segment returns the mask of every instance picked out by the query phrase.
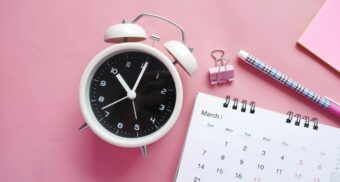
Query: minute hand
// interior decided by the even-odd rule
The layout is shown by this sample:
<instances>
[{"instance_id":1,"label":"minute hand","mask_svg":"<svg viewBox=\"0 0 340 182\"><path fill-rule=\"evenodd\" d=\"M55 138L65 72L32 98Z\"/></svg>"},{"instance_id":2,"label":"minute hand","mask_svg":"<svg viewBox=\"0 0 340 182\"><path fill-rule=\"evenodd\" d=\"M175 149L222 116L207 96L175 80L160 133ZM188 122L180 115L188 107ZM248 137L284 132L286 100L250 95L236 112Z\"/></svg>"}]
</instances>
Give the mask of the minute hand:
<instances>
[{"instance_id":1,"label":"minute hand","mask_svg":"<svg viewBox=\"0 0 340 182\"><path fill-rule=\"evenodd\" d=\"M144 62L146 63L144 64L140 73L136 81L132 90L134 93L135 91L136 90L143 75L148 65L148 62Z\"/></svg>"}]
</instances>

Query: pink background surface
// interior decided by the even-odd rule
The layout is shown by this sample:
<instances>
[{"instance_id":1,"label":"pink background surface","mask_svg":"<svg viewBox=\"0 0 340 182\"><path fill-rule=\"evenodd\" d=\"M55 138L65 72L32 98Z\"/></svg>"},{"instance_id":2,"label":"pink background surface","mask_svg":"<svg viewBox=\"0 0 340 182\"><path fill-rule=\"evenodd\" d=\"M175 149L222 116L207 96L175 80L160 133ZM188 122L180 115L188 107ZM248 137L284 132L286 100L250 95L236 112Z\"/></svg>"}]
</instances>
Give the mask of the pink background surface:
<instances>
[{"instance_id":1,"label":"pink background surface","mask_svg":"<svg viewBox=\"0 0 340 182\"><path fill-rule=\"evenodd\" d=\"M340 86L339 77L334 70L330 68L302 48L296 45L296 41L313 18L324 1L296 0L279 1L261 0L199 1L195 0L147 1L114 1L110 0L96 1L92 0L84 1L77 0L61 1L28 0L24 1L12 0L3 0L0 4L0 81L2 85L0 92L0 180L8 182L15 181L118 181L122 182L139 181L173 181L189 121L196 92L199 91L223 97L227 94L244 99L255 100L258 106L284 113L290 110L305 115L318 117L322 123L339 127L339 120L320 108L248 66L236 57L239 49L245 49L295 79L319 93L340 101ZM130 20L141 12L150 12L160 14L176 21L185 28L189 45L194 46L199 65L198 73L191 79L183 70L179 70L184 86L184 102L183 109L175 126L164 138L149 146L149 157L146 161L141 157L139 149L129 149L112 146L99 139L89 130L82 133L77 130L83 122L78 103L78 90L81 74L91 58L101 50L110 45L103 42L103 36L107 27L126 18ZM214 64L209 53L216 48L224 48L231 59L236 71L236 80L233 84L209 87L207 71ZM149 33L158 34L165 40L179 37L177 32L166 24L150 19L140 21ZM160 43L156 45L164 51Z\"/></svg>"},{"instance_id":2,"label":"pink background surface","mask_svg":"<svg viewBox=\"0 0 340 182\"><path fill-rule=\"evenodd\" d=\"M340 1L336 0L327 0L311 23L303 34L300 38L299 43L317 56L335 69L340 73L340 21L336 21L340 19Z\"/></svg>"}]
</instances>

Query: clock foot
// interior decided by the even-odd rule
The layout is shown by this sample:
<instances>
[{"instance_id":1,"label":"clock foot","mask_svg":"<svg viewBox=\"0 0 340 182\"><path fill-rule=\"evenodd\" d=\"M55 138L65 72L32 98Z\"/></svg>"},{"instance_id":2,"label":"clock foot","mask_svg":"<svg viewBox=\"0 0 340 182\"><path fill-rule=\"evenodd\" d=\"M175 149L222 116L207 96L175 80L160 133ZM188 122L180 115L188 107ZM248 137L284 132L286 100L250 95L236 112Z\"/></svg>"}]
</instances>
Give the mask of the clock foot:
<instances>
[{"instance_id":1,"label":"clock foot","mask_svg":"<svg viewBox=\"0 0 340 182\"><path fill-rule=\"evenodd\" d=\"M88 127L87 123L84 123L79 129L79 131L83 131L88 128Z\"/></svg>"},{"instance_id":2,"label":"clock foot","mask_svg":"<svg viewBox=\"0 0 340 182\"><path fill-rule=\"evenodd\" d=\"M147 159L147 146L146 145L141 147L140 147L142 155L144 159Z\"/></svg>"}]
</instances>

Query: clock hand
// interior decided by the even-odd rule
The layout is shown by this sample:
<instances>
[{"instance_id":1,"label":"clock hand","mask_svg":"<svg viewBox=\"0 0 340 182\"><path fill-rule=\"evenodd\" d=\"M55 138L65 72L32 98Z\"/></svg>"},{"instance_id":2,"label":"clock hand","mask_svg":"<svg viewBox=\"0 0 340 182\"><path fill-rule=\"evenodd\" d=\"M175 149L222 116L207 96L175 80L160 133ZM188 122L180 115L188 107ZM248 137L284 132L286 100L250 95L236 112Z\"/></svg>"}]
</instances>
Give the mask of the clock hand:
<instances>
[{"instance_id":1,"label":"clock hand","mask_svg":"<svg viewBox=\"0 0 340 182\"><path fill-rule=\"evenodd\" d=\"M137 120L138 119L137 116L135 104L133 99L132 102L135 118Z\"/></svg>"},{"instance_id":2,"label":"clock hand","mask_svg":"<svg viewBox=\"0 0 340 182\"><path fill-rule=\"evenodd\" d=\"M118 73L116 76L116 77L127 93L131 92L132 91L127 84L121 75Z\"/></svg>"},{"instance_id":3,"label":"clock hand","mask_svg":"<svg viewBox=\"0 0 340 182\"><path fill-rule=\"evenodd\" d=\"M138 77L132 90L134 93L136 89L145 71L148 65L148 62L144 62L146 63L144 64L140 73Z\"/></svg>"},{"instance_id":4,"label":"clock hand","mask_svg":"<svg viewBox=\"0 0 340 182\"><path fill-rule=\"evenodd\" d=\"M123 78L120 74L117 74L116 77L127 93L127 97L132 100L133 108L136 121L137 119L137 115L135 106L134 99L136 95L136 93L129 88L129 87Z\"/></svg>"},{"instance_id":5,"label":"clock hand","mask_svg":"<svg viewBox=\"0 0 340 182\"><path fill-rule=\"evenodd\" d=\"M128 96L126 96L113 102L103 107L102 106L102 110L103 110L115 104L124 100L128 98Z\"/></svg>"},{"instance_id":6,"label":"clock hand","mask_svg":"<svg viewBox=\"0 0 340 182\"><path fill-rule=\"evenodd\" d=\"M135 99L136 95L135 91L132 91L127 84L123 78L120 74L117 74L116 77L127 93L128 98L132 100Z\"/></svg>"}]
</instances>

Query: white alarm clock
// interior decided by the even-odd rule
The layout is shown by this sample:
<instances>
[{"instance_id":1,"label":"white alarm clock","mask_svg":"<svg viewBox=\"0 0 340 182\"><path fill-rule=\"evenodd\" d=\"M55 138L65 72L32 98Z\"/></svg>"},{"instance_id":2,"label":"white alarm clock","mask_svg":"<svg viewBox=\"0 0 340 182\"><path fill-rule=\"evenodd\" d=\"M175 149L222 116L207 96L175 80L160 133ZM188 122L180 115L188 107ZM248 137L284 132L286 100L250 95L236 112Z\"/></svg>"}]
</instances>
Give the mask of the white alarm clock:
<instances>
[{"instance_id":1,"label":"white alarm clock","mask_svg":"<svg viewBox=\"0 0 340 182\"><path fill-rule=\"evenodd\" d=\"M118 43L107 48L100 52L92 59L82 75L79 94L81 111L86 123L79 130L89 127L98 136L102 139L111 144L123 147L141 147L145 159L147 155L146 146L156 141L166 134L173 126L176 121L181 110L183 99L183 94L182 83L178 72L175 67L178 62L191 77L197 68L197 63L195 58L185 43L185 34L182 28L172 21L163 17L152 14L144 13L136 17L130 24L125 20L120 24L115 24L108 28L104 37L105 42ZM174 40L169 41L164 44L167 51L174 57L174 62L159 50L151 46L139 42L145 40L147 37L143 28L135 23L141 18L147 16L163 20L177 27L182 33L182 42Z\"/></svg>"}]
</instances>

